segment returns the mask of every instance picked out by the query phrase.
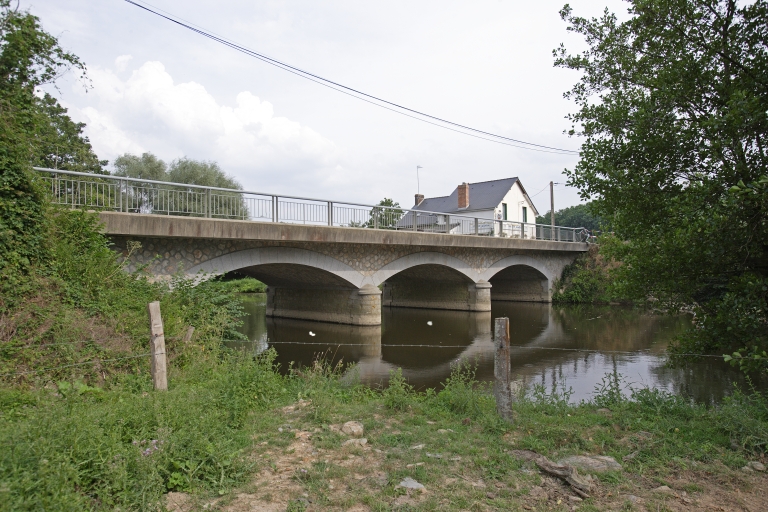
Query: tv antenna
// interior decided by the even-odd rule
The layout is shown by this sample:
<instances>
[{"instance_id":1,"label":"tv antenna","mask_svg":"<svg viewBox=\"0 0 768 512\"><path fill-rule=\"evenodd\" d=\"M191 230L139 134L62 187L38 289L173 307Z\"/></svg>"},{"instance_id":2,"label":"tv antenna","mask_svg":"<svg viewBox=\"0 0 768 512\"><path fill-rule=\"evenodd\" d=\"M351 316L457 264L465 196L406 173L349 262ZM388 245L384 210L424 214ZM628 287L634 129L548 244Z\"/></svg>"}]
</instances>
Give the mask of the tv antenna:
<instances>
[{"instance_id":1,"label":"tv antenna","mask_svg":"<svg viewBox=\"0 0 768 512\"><path fill-rule=\"evenodd\" d=\"M417 174L417 193L420 193L420 188L419 173L419 169L423 168L422 166L418 165L416 166Z\"/></svg>"}]
</instances>

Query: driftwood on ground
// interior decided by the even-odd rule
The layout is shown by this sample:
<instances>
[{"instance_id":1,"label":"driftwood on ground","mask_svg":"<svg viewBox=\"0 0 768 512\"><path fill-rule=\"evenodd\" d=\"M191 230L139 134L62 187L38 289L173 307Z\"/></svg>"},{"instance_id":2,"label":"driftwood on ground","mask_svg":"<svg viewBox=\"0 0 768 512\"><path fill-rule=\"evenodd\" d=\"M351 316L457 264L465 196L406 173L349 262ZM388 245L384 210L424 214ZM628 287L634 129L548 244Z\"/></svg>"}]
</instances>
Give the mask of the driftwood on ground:
<instances>
[{"instance_id":1,"label":"driftwood on ground","mask_svg":"<svg viewBox=\"0 0 768 512\"><path fill-rule=\"evenodd\" d=\"M568 483L577 495L587 499L592 489L592 478L588 475L579 475L575 467L567 465L560 465L553 462L544 456L529 450L513 450L508 453L517 458L534 462L541 471L561 479Z\"/></svg>"}]
</instances>

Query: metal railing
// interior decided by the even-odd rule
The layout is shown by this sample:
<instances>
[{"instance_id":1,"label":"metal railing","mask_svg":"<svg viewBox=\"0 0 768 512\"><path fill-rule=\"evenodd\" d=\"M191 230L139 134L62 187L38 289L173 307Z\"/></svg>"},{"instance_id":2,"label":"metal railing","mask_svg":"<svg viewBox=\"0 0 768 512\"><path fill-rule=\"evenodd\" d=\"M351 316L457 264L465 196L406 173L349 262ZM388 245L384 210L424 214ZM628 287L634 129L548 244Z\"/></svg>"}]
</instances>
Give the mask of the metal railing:
<instances>
[{"instance_id":1,"label":"metal railing","mask_svg":"<svg viewBox=\"0 0 768 512\"><path fill-rule=\"evenodd\" d=\"M34 171L40 172L50 194L53 203L77 208L86 208L142 214L157 214L245 220L252 221L439 233L449 234L531 239L581 243L590 241L590 233L584 228L562 227L403 208L359 204L231 189L58 170L34 167Z\"/></svg>"}]
</instances>

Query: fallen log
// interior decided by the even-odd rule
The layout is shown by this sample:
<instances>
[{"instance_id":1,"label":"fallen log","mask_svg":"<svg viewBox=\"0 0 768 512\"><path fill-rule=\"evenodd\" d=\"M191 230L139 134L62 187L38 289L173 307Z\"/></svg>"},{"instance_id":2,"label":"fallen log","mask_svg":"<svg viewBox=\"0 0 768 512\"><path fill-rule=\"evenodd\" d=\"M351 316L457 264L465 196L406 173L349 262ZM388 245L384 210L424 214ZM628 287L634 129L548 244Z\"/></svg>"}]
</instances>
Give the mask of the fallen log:
<instances>
[{"instance_id":1,"label":"fallen log","mask_svg":"<svg viewBox=\"0 0 768 512\"><path fill-rule=\"evenodd\" d=\"M590 475L579 475L575 467L567 465L560 465L553 462L544 456L529 450L513 450L508 453L513 456L520 459L528 461L533 461L541 471L561 479L568 483L576 494L583 498L588 498L589 494L592 490L592 479Z\"/></svg>"}]
</instances>

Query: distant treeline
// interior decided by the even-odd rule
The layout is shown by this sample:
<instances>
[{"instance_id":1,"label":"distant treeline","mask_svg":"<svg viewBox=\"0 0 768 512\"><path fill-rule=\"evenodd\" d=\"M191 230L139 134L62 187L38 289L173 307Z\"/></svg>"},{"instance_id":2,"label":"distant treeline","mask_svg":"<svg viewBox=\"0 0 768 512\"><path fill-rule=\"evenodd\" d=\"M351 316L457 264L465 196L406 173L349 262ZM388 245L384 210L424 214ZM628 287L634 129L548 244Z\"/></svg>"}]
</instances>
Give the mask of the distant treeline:
<instances>
[{"instance_id":1,"label":"distant treeline","mask_svg":"<svg viewBox=\"0 0 768 512\"><path fill-rule=\"evenodd\" d=\"M592 213L591 203L585 203L555 211L555 224L559 226L570 227L581 227L589 229L591 231L604 229L602 218ZM548 211L543 215L536 217L536 224L551 224L550 211Z\"/></svg>"}]
</instances>

